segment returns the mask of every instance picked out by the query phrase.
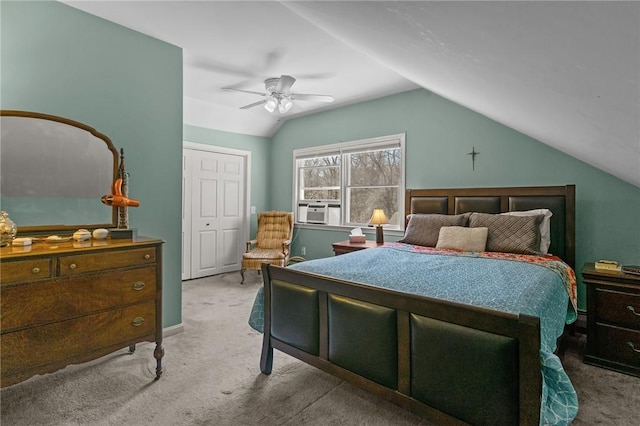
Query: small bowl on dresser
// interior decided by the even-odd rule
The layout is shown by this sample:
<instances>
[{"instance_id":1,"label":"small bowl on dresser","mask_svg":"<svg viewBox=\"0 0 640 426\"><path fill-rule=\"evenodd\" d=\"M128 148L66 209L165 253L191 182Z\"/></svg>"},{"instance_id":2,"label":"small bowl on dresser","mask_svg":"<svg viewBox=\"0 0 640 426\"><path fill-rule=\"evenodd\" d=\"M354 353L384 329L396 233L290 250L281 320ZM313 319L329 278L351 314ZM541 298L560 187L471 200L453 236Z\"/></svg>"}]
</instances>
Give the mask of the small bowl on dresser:
<instances>
[{"instance_id":1,"label":"small bowl on dresser","mask_svg":"<svg viewBox=\"0 0 640 426\"><path fill-rule=\"evenodd\" d=\"M107 238L108 234L108 230L103 228L99 228L92 231L92 237L99 240Z\"/></svg>"}]
</instances>

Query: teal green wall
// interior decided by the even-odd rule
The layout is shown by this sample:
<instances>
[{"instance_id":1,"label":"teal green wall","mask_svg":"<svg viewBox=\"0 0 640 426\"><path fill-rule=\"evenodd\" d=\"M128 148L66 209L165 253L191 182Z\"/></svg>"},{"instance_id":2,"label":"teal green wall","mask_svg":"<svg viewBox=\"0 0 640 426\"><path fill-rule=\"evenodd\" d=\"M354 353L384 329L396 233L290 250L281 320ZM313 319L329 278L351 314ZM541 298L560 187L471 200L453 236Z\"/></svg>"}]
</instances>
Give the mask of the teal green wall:
<instances>
[{"instance_id":1,"label":"teal green wall","mask_svg":"<svg viewBox=\"0 0 640 426\"><path fill-rule=\"evenodd\" d=\"M250 201L250 205L256 207L256 212L268 210L269 204L268 192L270 187L268 182L270 158L270 151L271 143L269 138L256 136L233 133L194 126L184 125L184 140L187 141L221 147L237 149L251 152L251 184L250 188L251 194ZM250 218L250 237L255 236L257 228L257 214L252 214Z\"/></svg>"},{"instance_id":2,"label":"teal green wall","mask_svg":"<svg viewBox=\"0 0 640 426\"><path fill-rule=\"evenodd\" d=\"M292 157L294 149L406 132L406 188L520 186L531 186L576 184L576 268L578 273L583 262L601 258L616 259L624 263L640 264L640 222L637 218L640 207L640 188L631 185L505 126L424 90L420 89L287 121L272 139L270 178L272 182L278 182L279 191L272 191L270 209L292 209ZM299 255L301 246L306 246L307 259L332 255L331 242L347 239L348 231L320 231L309 229L297 229L293 250L293 255ZM580 308L585 308L584 287L579 283ZM473 169L469 153L473 147L479 152ZM400 238L385 231L385 239L391 241Z\"/></svg>"},{"instance_id":3,"label":"teal green wall","mask_svg":"<svg viewBox=\"0 0 640 426\"><path fill-rule=\"evenodd\" d=\"M33 111L66 117L86 124L109 136L117 148L124 148L127 168L130 173L130 196L141 201L141 207L129 209L131 226L138 228L138 234L160 238L165 241L163 257L164 288L163 301L163 325L167 327L181 323L181 179L182 123L182 50L176 47L117 25L57 2L16 2L2 1L0 5L1 23L1 49L0 108Z\"/></svg>"}]
</instances>

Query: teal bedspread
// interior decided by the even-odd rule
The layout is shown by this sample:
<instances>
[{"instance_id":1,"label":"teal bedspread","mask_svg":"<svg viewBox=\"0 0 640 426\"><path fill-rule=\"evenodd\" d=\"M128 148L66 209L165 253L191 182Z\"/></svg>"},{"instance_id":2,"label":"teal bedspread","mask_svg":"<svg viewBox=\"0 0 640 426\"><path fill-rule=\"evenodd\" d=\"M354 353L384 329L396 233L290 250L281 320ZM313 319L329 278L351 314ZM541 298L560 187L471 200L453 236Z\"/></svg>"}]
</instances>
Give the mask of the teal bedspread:
<instances>
[{"instance_id":1,"label":"teal bedspread","mask_svg":"<svg viewBox=\"0 0 640 426\"><path fill-rule=\"evenodd\" d=\"M565 325L575 321L577 315L575 308L575 277L572 270L559 261L527 256L501 255L493 253L479 253L444 251L398 243L388 243L378 248L358 251L345 255L297 263L289 268L414 294L428 296L517 314L521 313L539 317L541 324L541 358L543 382L541 425L567 425L576 417L578 406L577 395L559 359L554 353L557 339L562 333ZM261 288L254 303L249 322L251 327L262 333L263 327L263 289Z\"/></svg>"}]
</instances>

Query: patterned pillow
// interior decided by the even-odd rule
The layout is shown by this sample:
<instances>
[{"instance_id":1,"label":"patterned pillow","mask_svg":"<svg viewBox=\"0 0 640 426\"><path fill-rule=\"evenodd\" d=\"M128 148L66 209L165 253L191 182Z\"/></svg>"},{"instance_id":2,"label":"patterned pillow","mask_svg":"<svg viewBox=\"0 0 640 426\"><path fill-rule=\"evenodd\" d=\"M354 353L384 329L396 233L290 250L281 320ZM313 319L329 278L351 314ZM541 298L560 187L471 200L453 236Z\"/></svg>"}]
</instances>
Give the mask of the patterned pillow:
<instances>
[{"instance_id":1,"label":"patterned pillow","mask_svg":"<svg viewBox=\"0 0 640 426\"><path fill-rule=\"evenodd\" d=\"M409 220L404 236L400 241L409 244L431 247L435 247L437 243L441 226L466 226L469 214L452 215L436 214L412 214L408 216Z\"/></svg>"},{"instance_id":2,"label":"patterned pillow","mask_svg":"<svg viewBox=\"0 0 640 426\"><path fill-rule=\"evenodd\" d=\"M520 211L513 211L502 213L502 215L523 216L528 216L543 215L544 217L540 225L540 231L541 237L540 250L541 254L546 255L550 246L551 241L550 224L551 216L554 214L548 209L532 209L534 210Z\"/></svg>"},{"instance_id":3,"label":"patterned pillow","mask_svg":"<svg viewBox=\"0 0 640 426\"><path fill-rule=\"evenodd\" d=\"M486 250L491 251L524 254L540 255L540 242L541 238L539 226L545 215L527 216L516 216L498 215L479 213L471 213L469 220L469 227L488 227L488 234Z\"/></svg>"},{"instance_id":4,"label":"patterned pillow","mask_svg":"<svg viewBox=\"0 0 640 426\"><path fill-rule=\"evenodd\" d=\"M479 252L485 251L488 233L488 228L484 227L478 227L472 228L456 226L449 227L442 227L440 230L439 237L436 246L439 249L449 249L466 251Z\"/></svg>"}]
</instances>

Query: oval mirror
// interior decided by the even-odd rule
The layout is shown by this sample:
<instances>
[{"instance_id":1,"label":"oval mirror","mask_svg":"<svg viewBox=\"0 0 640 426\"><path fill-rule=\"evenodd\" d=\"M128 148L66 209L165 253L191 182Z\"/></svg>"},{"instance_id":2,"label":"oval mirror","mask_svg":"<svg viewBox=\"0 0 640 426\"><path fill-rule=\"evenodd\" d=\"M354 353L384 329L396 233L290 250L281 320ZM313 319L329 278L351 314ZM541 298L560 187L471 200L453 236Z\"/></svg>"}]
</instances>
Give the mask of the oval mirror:
<instances>
[{"instance_id":1,"label":"oval mirror","mask_svg":"<svg viewBox=\"0 0 640 426\"><path fill-rule=\"evenodd\" d=\"M118 172L118 154L110 139L89 126L61 117L24 111L0 110L0 206L18 226L18 234L53 232L83 228L116 228L117 209L103 205L100 200L103 195L111 193L111 188Z\"/></svg>"}]
</instances>

